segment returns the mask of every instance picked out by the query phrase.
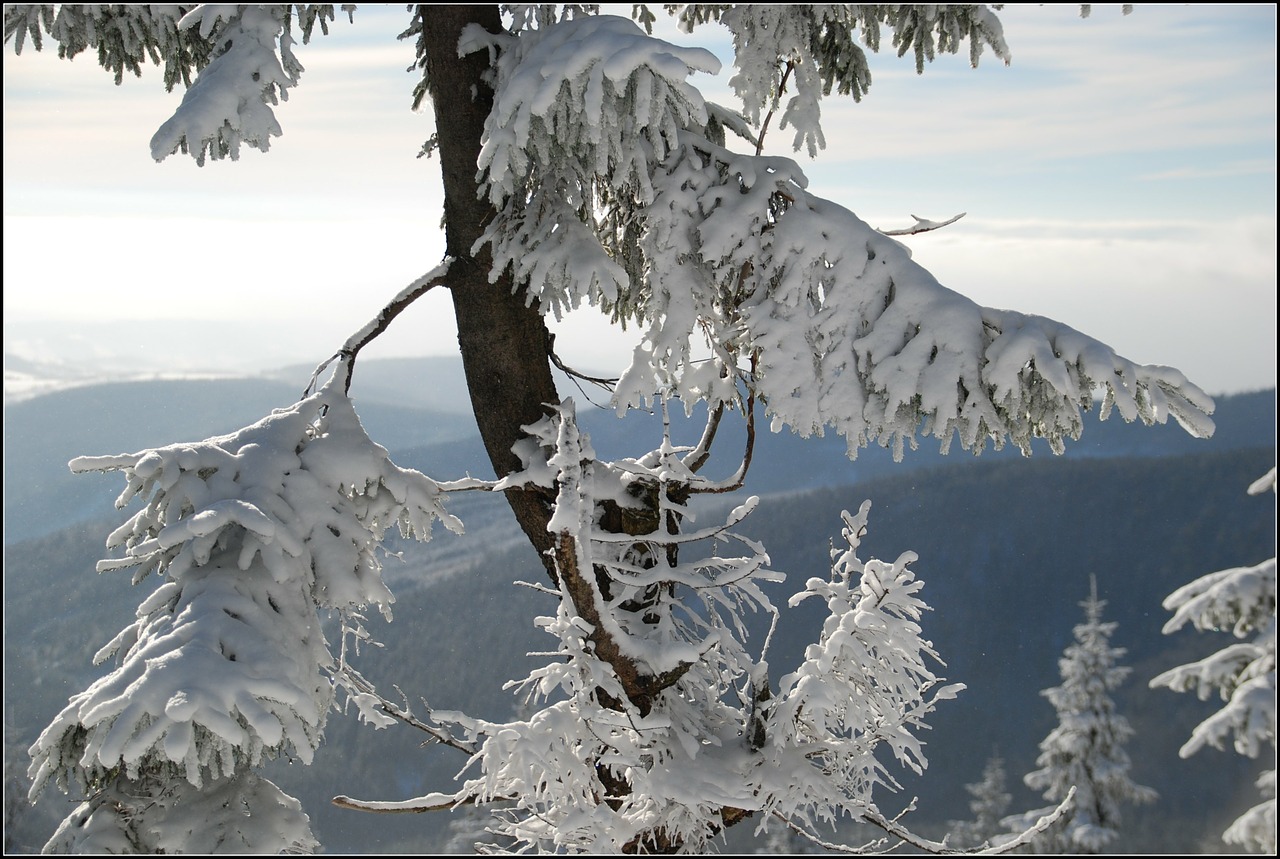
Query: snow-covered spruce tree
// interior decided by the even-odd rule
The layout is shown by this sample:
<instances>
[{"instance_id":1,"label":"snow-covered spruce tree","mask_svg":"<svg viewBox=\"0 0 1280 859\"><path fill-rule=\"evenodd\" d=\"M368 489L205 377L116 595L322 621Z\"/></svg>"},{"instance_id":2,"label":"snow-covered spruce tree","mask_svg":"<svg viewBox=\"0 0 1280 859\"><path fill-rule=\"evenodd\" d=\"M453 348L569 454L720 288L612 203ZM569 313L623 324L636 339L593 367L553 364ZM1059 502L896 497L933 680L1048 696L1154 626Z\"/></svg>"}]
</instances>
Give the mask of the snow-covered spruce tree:
<instances>
[{"instance_id":1,"label":"snow-covered spruce tree","mask_svg":"<svg viewBox=\"0 0 1280 859\"><path fill-rule=\"evenodd\" d=\"M1051 320L982 307L940 285L898 242L813 192L795 161L759 154L773 118L811 153L824 144L819 105L833 91L862 98L871 82L865 56L886 38L921 69L939 51L1010 57L997 16L985 6L667 6L687 30L717 20L734 36L736 108L709 103L687 79L720 66L710 52L669 44L593 6L413 6L404 36L417 42L415 105L431 100L445 197L446 262L401 292L340 350L337 375L321 393L237 435L128 456L76 462L78 468L120 468L152 501L113 541L166 582L115 646L121 667L74 700L34 748L37 780L83 791L88 803L64 831L90 832L138 785L158 796L149 833L135 834L136 814L104 828L150 847L183 812L166 794L243 778L244 791L201 818L240 835L251 767L273 752L307 757L319 736L331 694L344 687L366 714L407 721L474 759L460 788L383 807L513 803L494 828L523 846L562 850L698 850L747 817L817 838L819 827L847 815L934 850L877 807L873 789L893 783L878 750L917 770L926 762L911 731L952 687L937 687L916 622L923 608L906 554L890 565L855 556L867 510L847 519L847 548L836 554L831 580L810 579L800 595L824 598L831 616L802 666L773 683L762 646L747 644L742 611L774 611L759 584L773 579L763 547L730 536L749 501L718 525L688 532L692 495L736 489L745 481L758 409L779 429L844 434L851 457L873 442L902 453L923 435L973 451L1045 438L1056 452L1078 435L1100 389L1102 413L1152 423L1174 418L1196 435L1210 434L1212 401L1174 369L1134 364L1103 344ZM451 293L474 414L498 481L442 486L502 491L545 568L557 611L537 622L558 640L550 660L519 684L534 706L527 719L496 724L440 711L419 714L376 697L317 634L316 611L387 604L370 551L398 515L420 530L437 514L439 484L391 465L359 428L344 393L359 351L419 295L440 286ZM188 86L180 107L151 140L157 160L182 150L200 163L266 147L282 131L275 110L301 78L295 39L334 19L333 6L6 6L4 31L17 50L51 37L66 58L90 48L119 79L148 60L164 65L166 84ZM671 445L616 463L598 461L552 382L555 347L544 320L585 304L643 331L643 342L613 388L616 409L706 404L707 430L691 449ZM240 622L241 612L289 612L297 641L253 648L252 637L208 633L228 696L206 696L184 658L146 662L146 648L179 647L187 640L164 632L200 618ZM747 425L748 449L736 474L717 482L701 475L721 424L736 410ZM264 660L262 676L237 675L242 652ZM275 844L308 842L281 822ZM741 556L696 548L736 540ZM165 846L210 847L178 832ZM633 11L643 26L655 17L642 4Z\"/></svg>"},{"instance_id":2,"label":"snow-covered spruce tree","mask_svg":"<svg viewBox=\"0 0 1280 859\"><path fill-rule=\"evenodd\" d=\"M1060 722L1040 744L1039 768L1023 777L1028 787L1042 791L1045 799L1055 803L1063 801L1072 787L1077 789L1073 805L1061 821L1038 836L1031 844L1041 853L1100 853L1118 835L1121 803L1144 803L1156 800L1155 790L1135 784L1129 777L1130 759L1122 747L1134 733L1127 720L1117 712L1110 694L1125 681L1131 669L1118 664L1126 650L1109 645L1116 624L1101 621L1105 601L1097 599L1096 577L1091 576L1090 598L1081 603L1087 620L1074 628L1075 643L1067 647L1059 664L1063 684L1041 692L1056 709ZM1005 818L1006 825L1017 833L1054 808L1043 809Z\"/></svg>"},{"instance_id":3,"label":"snow-covered spruce tree","mask_svg":"<svg viewBox=\"0 0 1280 859\"><path fill-rule=\"evenodd\" d=\"M1203 701L1216 692L1226 704L1195 728L1188 742L1180 749L1180 757L1189 757L1207 744L1222 750L1229 740L1238 753L1253 758L1269 756L1271 765L1256 781L1264 800L1244 813L1224 832L1223 839L1248 850L1272 854L1276 853L1276 584L1277 566L1275 556L1255 566L1228 569L1208 574L1178 589L1163 601L1163 606L1175 613L1162 630L1168 635L1190 623L1199 631L1230 631L1240 640L1199 661L1174 668L1155 677L1149 685L1181 691L1195 690ZM1276 468L1249 486L1248 493L1254 495L1276 489Z\"/></svg>"},{"instance_id":4,"label":"snow-covered spruce tree","mask_svg":"<svg viewBox=\"0 0 1280 859\"><path fill-rule=\"evenodd\" d=\"M1001 823L1007 813L1012 797L1007 791L1006 775L1003 759L997 754L993 754L988 760L984 768L981 781L965 785L966 791L973 797L969 804L973 819L965 821L952 821L949 826L950 842L954 847L971 848L995 842L997 836L1007 836L1009 830Z\"/></svg>"}]
</instances>

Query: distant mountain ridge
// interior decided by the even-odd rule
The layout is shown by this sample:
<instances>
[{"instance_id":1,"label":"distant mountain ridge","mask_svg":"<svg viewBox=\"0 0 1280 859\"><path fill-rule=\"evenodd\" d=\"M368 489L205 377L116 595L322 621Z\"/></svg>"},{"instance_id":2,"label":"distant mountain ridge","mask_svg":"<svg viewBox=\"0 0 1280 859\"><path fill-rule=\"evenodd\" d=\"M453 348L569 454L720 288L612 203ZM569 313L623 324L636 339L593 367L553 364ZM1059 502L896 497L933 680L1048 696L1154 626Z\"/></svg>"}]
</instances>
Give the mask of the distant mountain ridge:
<instances>
[{"instance_id":1,"label":"distant mountain ridge","mask_svg":"<svg viewBox=\"0 0 1280 859\"><path fill-rule=\"evenodd\" d=\"M226 379L176 379L87 384L5 406L5 543L54 532L69 524L109 512L120 487L118 476L70 474L65 464L75 456L136 451L151 446L198 440L245 426L298 399L314 368L295 366L262 376ZM351 391L361 419L373 439L389 449L397 461L440 479L493 475L475 430L460 361L455 358L376 359L358 364ZM844 439L833 434L805 439L760 428L747 490L757 493L840 485L915 469L960 464L975 458L957 447L944 458L936 440L925 438L897 464L884 448L871 447L849 462ZM1215 418L1219 428L1211 440L1194 439L1174 424L1149 427L1126 424L1116 416L1103 422L1088 414L1082 440L1067 446L1067 457L1163 456L1275 444L1275 391L1220 397ZM560 392L579 401L579 417L601 457L632 455L657 447L662 436L659 417L636 412L619 421L611 409L591 407L582 393L561 376ZM740 415L724 420L708 476L733 472L746 442ZM672 424L677 443L693 444L702 430L702 418L675 416ZM1017 457L1016 449L984 452L982 460ZM1051 456L1042 444L1035 456Z\"/></svg>"},{"instance_id":2,"label":"distant mountain ridge","mask_svg":"<svg viewBox=\"0 0 1280 859\"><path fill-rule=\"evenodd\" d=\"M244 427L299 399L305 380L291 384L277 380L246 378L133 381L89 385L61 390L6 406L4 422L5 468L5 542L47 534L90 517L109 513L122 486L118 475L72 475L66 464L76 456L117 454L180 442L197 441ZM445 442L475 433L471 416L375 403L360 406L361 421L376 441L393 450L425 442Z\"/></svg>"},{"instance_id":3,"label":"distant mountain ridge","mask_svg":"<svg viewBox=\"0 0 1280 859\"><path fill-rule=\"evenodd\" d=\"M1181 761L1176 750L1213 705L1145 686L1159 670L1211 653L1224 642L1199 633L1160 636L1162 596L1200 573L1258 561L1274 550L1275 498L1246 496L1243 488L1275 460L1275 449L1263 447L1184 456L989 461L983 458L939 470L908 470L859 484L771 494L739 530L762 541L788 582L771 590L778 606L810 575L826 576L829 540L839 537L839 510L873 500L863 557L893 558L910 548L930 611L921 624L947 665L939 674L970 687L928 719L926 776L904 780L904 794L881 794L882 808L896 811L914 795L922 797L914 828L928 833L967 815L965 784L978 780L985 758L997 749L1005 758L1015 810L1043 804L1020 784L1055 717L1038 692L1057 683L1057 660L1079 618L1089 573L1096 573L1107 607L1103 619L1120 623L1113 642L1130 650L1125 661L1135 672L1116 700L1139 732L1130 746L1136 781L1156 787L1163 797L1151 808L1127 810L1120 851L1173 852L1222 849L1216 837L1246 800L1259 764L1234 754L1209 752ZM361 669L390 696L396 683L415 702L423 694L436 706L499 719L513 712L518 702L500 686L534 664L524 654L548 648L532 619L553 609L550 597L512 583L545 579L500 499L464 493L449 504L468 526L463 539L442 532L427 545L392 542L385 575L397 598L394 624L370 618L370 632L385 645L360 656ZM19 772L24 749L70 695L98 675L89 656L126 623L153 583L131 589L126 573L94 574L104 535L120 520L120 514L5 547L7 758ZM464 760L406 727L377 732L334 713L314 767L275 765L270 776L302 800L328 852L436 852L444 842L449 815L366 815L334 809L327 801L338 792L373 799L400 799L446 788ZM773 681L791 668L821 622L811 601L784 612L769 657ZM35 849L47 837L63 804L50 796L17 828ZM750 824L734 829L727 852L751 850Z\"/></svg>"}]
</instances>

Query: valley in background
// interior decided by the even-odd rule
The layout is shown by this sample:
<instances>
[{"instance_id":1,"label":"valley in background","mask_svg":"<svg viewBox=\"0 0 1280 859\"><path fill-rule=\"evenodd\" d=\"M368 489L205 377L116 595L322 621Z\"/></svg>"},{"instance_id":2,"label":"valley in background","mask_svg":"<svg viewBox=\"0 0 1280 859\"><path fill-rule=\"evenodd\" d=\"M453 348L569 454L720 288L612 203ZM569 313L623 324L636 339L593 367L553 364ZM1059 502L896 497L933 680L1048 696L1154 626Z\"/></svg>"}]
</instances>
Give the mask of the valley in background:
<instances>
[{"instance_id":1,"label":"valley in background","mask_svg":"<svg viewBox=\"0 0 1280 859\"><path fill-rule=\"evenodd\" d=\"M1176 426L1140 427L1087 415L1084 437L1059 458L1039 449L1028 461L1011 450L941 456L928 440L897 464L879 447L847 460L844 440L761 433L746 490L763 501L740 530L763 543L788 581L770 595L783 614L769 658L773 680L792 669L820 624L817 605L784 606L809 576L827 576L831 540L839 540L839 511L873 501L863 556L891 559L912 549L930 613L921 624L947 666L936 673L969 687L929 718L927 773L878 800L888 814L920 797L912 828L941 838L948 821L969 818L967 784L978 781L990 754L1004 757L1013 812L1046 804L1020 783L1057 717L1039 691L1059 683L1058 664L1094 575L1133 675L1115 699L1137 731L1129 746L1133 779L1161 793L1152 806L1127 808L1119 852L1224 852L1221 831L1258 797L1253 782L1263 764L1211 749L1183 761L1176 751L1218 703L1146 688L1151 676L1220 649L1230 638L1187 632L1164 637L1164 596L1200 575L1225 567L1255 564L1275 554L1275 495L1247 496L1244 488L1275 464L1275 392L1220 397L1215 438L1196 441ZM91 655L128 622L153 581L130 588L126 573L96 574L106 536L127 514L112 509L123 483L118 475L70 475L65 463L75 455L112 453L216 435L243 426L298 398L312 368L290 368L262 377L145 380L43 387L48 393L5 400L5 851L37 852L72 802L50 791L34 809L25 802L26 749L71 695L99 676ZM544 576L501 499L463 493L448 504L469 529L462 539L439 528L430 544L394 544L384 572L397 599L394 623L368 619L382 647L366 649L358 663L389 697L396 683L411 700L499 719L520 705L501 686L536 664L524 654L547 647L532 618L554 611L550 598L512 583ZM478 824L464 812L447 815L367 815L330 806L334 794L395 801L447 787L467 761L403 725L377 732L335 712L313 767L276 761L268 775L302 802L328 852L432 852L460 848ZM492 476L467 410L460 366L449 358L362 362L351 392L371 438L389 448L395 461L441 479ZM662 422L644 414L622 421L585 401L608 396L564 384L599 455L610 457L658 446ZM731 472L743 442L740 434L722 437L710 474ZM728 849L755 850L750 821L731 830ZM677 442L692 442L701 426L697 416L675 428ZM851 829L846 837L859 844L878 834ZM768 619L756 618L759 642Z\"/></svg>"}]
</instances>

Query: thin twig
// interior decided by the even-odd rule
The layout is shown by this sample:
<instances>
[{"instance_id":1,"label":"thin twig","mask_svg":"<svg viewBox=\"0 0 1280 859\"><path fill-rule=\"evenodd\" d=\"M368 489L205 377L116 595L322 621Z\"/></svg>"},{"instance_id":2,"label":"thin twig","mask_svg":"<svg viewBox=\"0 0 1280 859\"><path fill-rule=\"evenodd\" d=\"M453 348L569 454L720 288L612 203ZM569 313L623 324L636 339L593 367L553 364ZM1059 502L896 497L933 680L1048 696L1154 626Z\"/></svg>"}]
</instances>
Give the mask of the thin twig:
<instances>
[{"instance_id":1,"label":"thin twig","mask_svg":"<svg viewBox=\"0 0 1280 859\"><path fill-rule=\"evenodd\" d=\"M619 379L613 378L594 377L584 374L569 367L561 360L554 350L554 334L549 336L548 349L548 355L554 366L558 368L568 376L586 381L612 392Z\"/></svg>"},{"instance_id":2,"label":"thin twig","mask_svg":"<svg viewBox=\"0 0 1280 859\"><path fill-rule=\"evenodd\" d=\"M770 122L776 110L776 104L767 114L762 124L760 132L757 139L756 154L758 156L762 154L763 142ZM781 79L776 98L780 99L784 92L789 78L795 67L795 61L789 60Z\"/></svg>"},{"instance_id":3,"label":"thin twig","mask_svg":"<svg viewBox=\"0 0 1280 859\"><path fill-rule=\"evenodd\" d=\"M699 494L719 494L732 492L742 488L753 460L755 437L755 419L754 415L755 395L754 388L748 385L748 397L745 408L746 415L746 442L743 458L736 473L726 481L717 484L701 485L691 487L691 492ZM753 380L757 369L758 352L753 352L751 359L751 373Z\"/></svg>"},{"instance_id":4,"label":"thin twig","mask_svg":"<svg viewBox=\"0 0 1280 859\"><path fill-rule=\"evenodd\" d=\"M337 352L317 367L303 396L311 394L322 371L337 359L342 359L346 366L346 377L344 381L344 393L348 392L356 358L360 350L386 330L394 319L413 302L436 286L446 285L445 278L453 259L447 256L442 264L412 282L398 293L372 320L351 336Z\"/></svg>"},{"instance_id":5,"label":"thin twig","mask_svg":"<svg viewBox=\"0 0 1280 859\"><path fill-rule=\"evenodd\" d=\"M945 221L937 222L921 218L914 214L910 216L917 222L913 227L895 230L877 230L885 236L900 236L913 235L940 229L956 222L968 214L963 212Z\"/></svg>"},{"instance_id":6,"label":"thin twig","mask_svg":"<svg viewBox=\"0 0 1280 859\"><path fill-rule=\"evenodd\" d=\"M418 729L430 735L435 741L473 756L478 750L474 744L459 740L442 728L431 725L417 718L409 709L406 696L406 706L402 708L396 706L375 692L371 693L379 698L379 708L388 715L410 726Z\"/></svg>"},{"instance_id":7,"label":"thin twig","mask_svg":"<svg viewBox=\"0 0 1280 859\"><path fill-rule=\"evenodd\" d=\"M880 828L905 843L930 853L939 854L958 854L997 855L1010 852L1028 843L1055 823L1065 814L1071 806L1076 790L1073 785L1064 799L1051 813L1039 819L1034 826L1006 842L994 846L967 850L949 847L945 843L932 841L921 837L911 832L895 820L888 820L872 810L864 811L861 816L864 821Z\"/></svg>"}]
</instances>

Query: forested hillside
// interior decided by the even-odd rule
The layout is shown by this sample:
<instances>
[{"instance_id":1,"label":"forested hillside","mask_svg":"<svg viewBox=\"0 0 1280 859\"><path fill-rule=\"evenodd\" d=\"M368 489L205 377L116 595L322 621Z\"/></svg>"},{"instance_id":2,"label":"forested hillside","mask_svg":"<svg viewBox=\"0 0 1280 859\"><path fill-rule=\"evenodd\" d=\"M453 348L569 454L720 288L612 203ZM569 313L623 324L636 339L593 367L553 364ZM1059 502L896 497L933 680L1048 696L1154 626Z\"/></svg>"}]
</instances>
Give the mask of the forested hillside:
<instances>
[{"instance_id":1,"label":"forested hillside","mask_svg":"<svg viewBox=\"0 0 1280 859\"><path fill-rule=\"evenodd\" d=\"M764 542L788 581L772 598L779 606L811 575L826 575L829 541L839 538L839 511L872 499L867 554L891 559L910 548L932 612L922 625L948 666L939 674L970 687L930 718L929 771L881 804L892 812L918 793L931 818L915 820L915 828L940 834L947 820L967 816L965 784L979 779L985 759L997 749L1006 761L1016 810L1041 804L1019 781L1033 765L1037 743L1056 718L1038 691L1057 682L1057 663L1094 574L1134 676L1116 699L1138 732L1130 745L1134 778L1162 794L1154 806L1130 810L1119 850L1138 852L1219 850L1221 830L1253 797L1256 765L1234 754L1208 752L1183 762L1176 750L1213 705L1145 686L1152 675L1222 646L1202 635L1161 636L1163 596L1206 571L1258 561L1275 553L1274 496L1247 497L1244 488L1275 462L1273 392L1222 399L1214 441L1184 443L1205 452L1188 455L1179 435L1107 422L1086 427L1094 443L1069 458L960 455L943 460L921 451L896 468L873 450L851 465L843 457L843 443L798 444L789 436L763 437L751 490L769 493L743 530ZM524 674L525 652L547 647L531 618L553 609L548 598L513 581L540 581L543 574L503 507L469 494L450 506L469 526L466 544L443 532L427 546L403 545L404 563L389 558L386 577L398 596L393 625L371 618L371 630L386 646L366 649L359 661L387 692L397 683L413 701L426 694L435 707L501 717L518 706L494 682ZM78 518L41 492L16 493L11 484L6 499L5 595L6 804L8 848L37 849L66 810L53 793L33 812L19 803L25 748L70 695L97 674L89 658L131 615L143 595L120 573L98 576L92 568L117 517L92 519L54 532L52 525ZM426 736L403 726L376 732L335 714L314 767L278 765L272 778L303 801L321 840L332 853L440 849L450 835L446 815L375 816L332 808L327 800L338 792L369 799L398 799L444 787L466 761L454 750L421 746ZM397 461L449 477L474 468L479 445L440 411L441 444L393 453ZM807 603L785 614L769 659L775 678L788 671L817 620ZM10 463L37 458L14 443L84 444L67 425L11 422L6 418L6 454ZM376 438L397 438L397 421L422 421L424 411L385 409L371 397L363 413ZM24 494L47 508L48 533L34 539L10 540L11 528L30 527L32 514L11 506ZM138 390L139 397L216 403L206 382ZM175 404L192 439L218 430L225 413L212 406L205 415ZM117 444L133 450L176 427L131 428L122 420ZM67 406L93 404L91 388L64 402L33 400L50 422L66 421Z\"/></svg>"}]
</instances>

